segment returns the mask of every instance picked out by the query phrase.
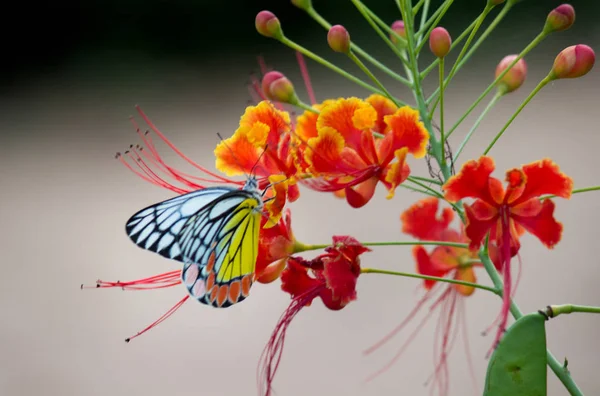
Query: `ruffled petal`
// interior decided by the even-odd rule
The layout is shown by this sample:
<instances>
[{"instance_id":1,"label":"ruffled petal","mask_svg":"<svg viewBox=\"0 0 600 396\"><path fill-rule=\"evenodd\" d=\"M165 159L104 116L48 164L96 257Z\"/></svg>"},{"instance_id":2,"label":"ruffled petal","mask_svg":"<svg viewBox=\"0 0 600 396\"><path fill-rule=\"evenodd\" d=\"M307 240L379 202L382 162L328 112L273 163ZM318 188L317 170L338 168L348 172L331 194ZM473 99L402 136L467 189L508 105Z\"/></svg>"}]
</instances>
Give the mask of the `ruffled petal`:
<instances>
[{"instance_id":1,"label":"ruffled petal","mask_svg":"<svg viewBox=\"0 0 600 396\"><path fill-rule=\"evenodd\" d=\"M371 94L365 101L371 105L376 111L377 115L377 119L373 128L377 132L384 134L389 129L387 125L384 120L385 116L393 114L398 110L397 106L389 99L381 95L377 94Z\"/></svg>"},{"instance_id":2,"label":"ruffled petal","mask_svg":"<svg viewBox=\"0 0 600 396\"><path fill-rule=\"evenodd\" d=\"M289 113L279 110L269 101L261 101L258 105L247 107L245 112L240 119L240 127L248 127L252 128L257 123L265 124L268 128L268 134L266 139L266 143L275 150L282 134L290 132L291 126Z\"/></svg>"},{"instance_id":3,"label":"ruffled petal","mask_svg":"<svg viewBox=\"0 0 600 396\"><path fill-rule=\"evenodd\" d=\"M309 167L310 171L317 174L322 173L337 173L337 166L341 161L341 153L345 145L345 139L335 129L322 127L319 131L318 137L312 138L308 141L308 146L304 152L304 157Z\"/></svg>"},{"instance_id":4,"label":"ruffled petal","mask_svg":"<svg viewBox=\"0 0 600 396\"><path fill-rule=\"evenodd\" d=\"M492 157L483 156L478 160L473 160L466 162L458 173L447 181L442 188L445 192L445 198L451 202L455 202L468 197L481 199L490 205L494 206L498 204L492 197L489 189L491 174L494 171L495 167Z\"/></svg>"},{"instance_id":5,"label":"ruffled petal","mask_svg":"<svg viewBox=\"0 0 600 396\"><path fill-rule=\"evenodd\" d=\"M361 135L364 129L370 128L374 125L377 118L377 113L369 104L357 98L349 98L347 99L339 99L324 108L321 112L317 120L317 129L320 133L323 128L332 129L341 135L347 146L358 151L360 147Z\"/></svg>"},{"instance_id":6,"label":"ruffled petal","mask_svg":"<svg viewBox=\"0 0 600 396\"><path fill-rule=\"evenodd\" d=\"M454 218L454 214L451 208L444 208L439 216L437 216L439 205L439 200L434 197L429 197L420 200L411 206L401 214L402 232L410 235L420 240L440 240L443 231L446 230Z\"/></svg>"},{"instance_id":7,"label":"ruffled petal","mask_svg":"<svg viewBox=\"0 0 600 396\"><path fill-rule=\"evenodd\" d=\"M515 215L511 216L513 220L523 227L529 232L534 235L548 248L552 248L560 241L563 227L561 223L556 221L553 216L555 205L553 201L549 199L543 200L542 208L536 216L527 217L523 217Z\"/></svg>"},{"instance_id":8,"label":"ruffled petal","mask_svg":"<svg viewBox=\"0 0 600 396\"><path fill-rule=\"evenodd\" d=\"M347 202L354 208L359 208L365 205L370 201L373 196L375 192L378 181L377 177L374 176L354 186L345 188L345 194Z\"/></svg>"},{"instance_id":9,"label":"ruffled petal","mask_svg":"<svg viewBox=\"0 0 600 396\"><path fill-rule=\"evenodd\" d=\"M416 262L417 272L420 274L428 276L443 277L446 273L435 269L432 264L428 252L421 246L415 246L412 250L413 256ZM429 290L434 286L437 281L433 280L424 280L423 283L425 289Z\"/></svg>"},{"instance_id":10,"label":"ruffled petal","mask_svg":"<svg viewBox=\"0 0 600 396\"><path fill-rule=\"evenodd\" d=\"M287 265L281 274L281 288L283 291L289 293L293 299L294 298L316 288L323 286L325 281L309 277L307 268L301 264L301 259L293 257L290 257L287 261ZM309 306L312 300L309 300L304 306Z\"/></svg>"},{"instance_id":11,"label":"ruffled petal","mask_svg":"<svg viewBox=\"0 0 600 396\"><path fill-rule=\"evenodd\" d=\"M389 165L384 174L384 181L389 185L388 190L389 192L386 198L390 199L394 197L395 189L407 179L410 173L410 168L406 162L406 157L408 150L406 147L401 149L396 150L395 155L396 161Z\"/></svg>"},{"instance_id":12,"label":"ruffled petal","mask_svg":"<svg viewBox=\"0 0 600 396\"><path fill-rule=\"evenodd\" d=\"M283 209L286 203L287 199L288 183L287 178L283 175L273 175L268 178L272 186L271 187L272 195L269 197L269 201L264 205L268 213L268 220L263 227L268 229L276 225L281 218Z\"/></svg>"},{"instance_id":13,"label":"ruffled petal","mask_svg":"<svg viewBox=\"0 0 600 396\"><path fill-rule=\"evenodd\" d=\"M556 195L560 197L568 199L571 195L573 187L573 180L560 171L559 166L549 159L545 159L523 166L523 171L527 178L527 182L521 195L512 204L516 205L535 197L539 197L545 194L549 194Z\"/></svg>"},{"instance_id":14,"label":"ruffled petal","mask_svg":"<svg viewBox=\"0 0 600 396\"><path fill-rule=\"evenodd\" d=\"M409 152L417 158L421 158L425 156L428 142L429 142L429 134L427 130L419 119L419 112L413 109L408 106L404 106L396 111L393 115L388 115L384 117L384 122L389 128L389 133L394 134L394 140L393 151L403 147L407 147Z\"/></svg>"},{"instance_id":15,"label":"ruffled petal","mask_svg":"<svg viewBox=\"0 0 600 396\"><path fill-rule=\"evenodd\" d=\"M250 173L257 162L264 147L255 145L255 143L264 140L268 131L268 126L262 123L258 123L252 127L242 126L236 130L233 136L220 142L217 146L214 151L216 158L216 168L222 172L229 176L242 175Z\"/></svg>"}]
</instances>

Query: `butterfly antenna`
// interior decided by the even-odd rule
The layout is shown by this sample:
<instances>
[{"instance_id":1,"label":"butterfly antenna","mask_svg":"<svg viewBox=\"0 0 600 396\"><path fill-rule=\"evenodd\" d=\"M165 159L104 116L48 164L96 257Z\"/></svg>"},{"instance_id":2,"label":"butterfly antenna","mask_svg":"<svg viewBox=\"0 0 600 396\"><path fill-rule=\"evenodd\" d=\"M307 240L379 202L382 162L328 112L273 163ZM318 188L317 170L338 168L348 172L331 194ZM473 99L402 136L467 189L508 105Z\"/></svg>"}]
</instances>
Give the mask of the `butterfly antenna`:
<instances>
[{"instance_id":1,"label":"butterfly antenna","mask_svg":"<svg viewBox=\"0 0 600 396\"><path fill-rule=\"evenodd\" d=\"M263 150L257 159L250 172L250 176L254 176L254 172L258 165L261 159L266 152L268 148L268 144L266 144Z\"/></svg>"},{"instance_id":2,"label":"butterfly antenna","mask_svg":"<svg viewBox=\"0 0 600 396\"><path fill-rule=\"evenodd\" d=\"M237 164L240 170L243 170L243 167L241 163L236 156L234 151L231 148L226 142L226 141L221 135L218 131L217 134L217 135L230 152L233 158ZM251 178L249 176L249 175L244 172L247 179Z\"/></svg>"}]
</instances>

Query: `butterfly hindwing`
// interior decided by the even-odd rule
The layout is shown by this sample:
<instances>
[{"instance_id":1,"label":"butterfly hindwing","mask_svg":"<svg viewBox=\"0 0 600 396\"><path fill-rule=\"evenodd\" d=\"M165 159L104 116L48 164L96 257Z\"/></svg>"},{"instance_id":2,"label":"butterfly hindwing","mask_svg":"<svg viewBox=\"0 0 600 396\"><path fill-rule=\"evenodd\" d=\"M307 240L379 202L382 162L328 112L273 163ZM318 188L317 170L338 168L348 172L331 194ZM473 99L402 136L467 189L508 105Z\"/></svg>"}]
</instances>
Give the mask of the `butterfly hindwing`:
<instances>
[{"instance_id":1,"label":"butterfly hindwing","mask_svg":"<svg viewBox=\"0 0 600 396\"><path fill-rule=\"evenodd\" d=\"M159 254L167 258L184 262L180 246L177 241L178 236L186 222L203 208L220 197L235 190L229 187L212 187L188 193L165 201L164 201L141 210L132 216L126 223L126 232L133 242L145 249Z\"/></svg>"},{"instance_id":2,"label":"butterfly hindwing","mask_svg":"<svg viewBox=\"0 0 600 396\"><path fill-rule=\"evenodd\" d=\"M190 294L200 302L218 307L227 307L244 300L247 296L253 281L254 269L257 257L262 201L254 192L245 190L236 190L220 196L186 221L177 239L180 246L184 264L182 275L182 281Z\"/></svg>"}]
</instances>

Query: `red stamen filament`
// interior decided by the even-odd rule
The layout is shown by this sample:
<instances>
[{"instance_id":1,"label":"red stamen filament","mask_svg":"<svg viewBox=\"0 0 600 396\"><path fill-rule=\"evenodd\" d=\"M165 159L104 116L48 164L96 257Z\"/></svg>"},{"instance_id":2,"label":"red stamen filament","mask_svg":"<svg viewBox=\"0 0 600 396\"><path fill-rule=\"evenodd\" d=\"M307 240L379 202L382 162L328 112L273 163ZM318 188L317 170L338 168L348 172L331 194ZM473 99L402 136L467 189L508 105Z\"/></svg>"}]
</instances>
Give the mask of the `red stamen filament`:
<instances>
[{"instance_id":1,"label":"red stamen filament","mask_svg":"<svg viewBox=\"0 0 600 396\"><path fill-rule=\"evenodd\" d=\"M181 283L181 270L174 270L161 274L141 279L123 282L119 281L114 282L98 280L96 284L96 288L104 288L119 287L125 290L138 290L157 289L175 286Z\"/></svg>"},{"instance_id":2,"label":"red stamen filament","mask_svg":"<svg viewBox=\"0 0 600 396\"><path fill-rule=\"evenodd\" d=\"M187 295L176 304L157 320L133 336L126 338L124 342L129 342L133 339L138 337L161 323L175 313L187 300L191 296Z\"/></svg>"},{"instance_id":3,"label":"red stamen filament","mask_svg":"<svg viewBox=\"0 0 600 396\"><path fill-rule=\"evenodd\" d=\"M306 89L308 96L310 101L313 105L317 103L313 88L306 64L304 58L300 52L296 51L297 62L298 62L301 73Z\"/></svg>"},{"instance_id":4,"label":"red stamen filament","mask_svg":"<svg viewBox=\"0 0 600 396\"><path fill-rule=\"evenodd\" d=\"M281 359L287 330L292 321L299 312L309 303L318 296L325 284L321 286L317 286L294 298L288 307L281 316L267 344L260 357L257 375L258 388L261 395L270 396L272 391L272 384Z\"/></svg>"}]
</instances>

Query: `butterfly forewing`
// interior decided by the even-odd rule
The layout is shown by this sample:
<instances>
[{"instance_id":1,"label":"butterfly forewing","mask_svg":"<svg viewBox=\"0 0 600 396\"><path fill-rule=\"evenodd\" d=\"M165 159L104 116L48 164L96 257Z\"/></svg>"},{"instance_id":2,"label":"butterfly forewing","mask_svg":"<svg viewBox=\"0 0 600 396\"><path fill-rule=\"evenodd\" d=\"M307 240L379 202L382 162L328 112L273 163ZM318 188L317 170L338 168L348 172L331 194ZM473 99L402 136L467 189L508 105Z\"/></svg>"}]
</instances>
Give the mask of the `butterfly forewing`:
<instances>
[{"instance_id":1,"label":"butterfly forewing","mask_svg":"<svg viewBox=\"0 0 600 396\"><path fill-rule=\"evenodd\" d=\"M227 187L214 187L188 193L162 202L148 207L139 211L126 222L126 231L131 240L139 246L150 251L158 253L166 258L183 261L180 246L177 241L178 236L186 222L191 217L200 212L205 207L210 204L216 199L236 189Z\"/></svg>"}]
</instances>

